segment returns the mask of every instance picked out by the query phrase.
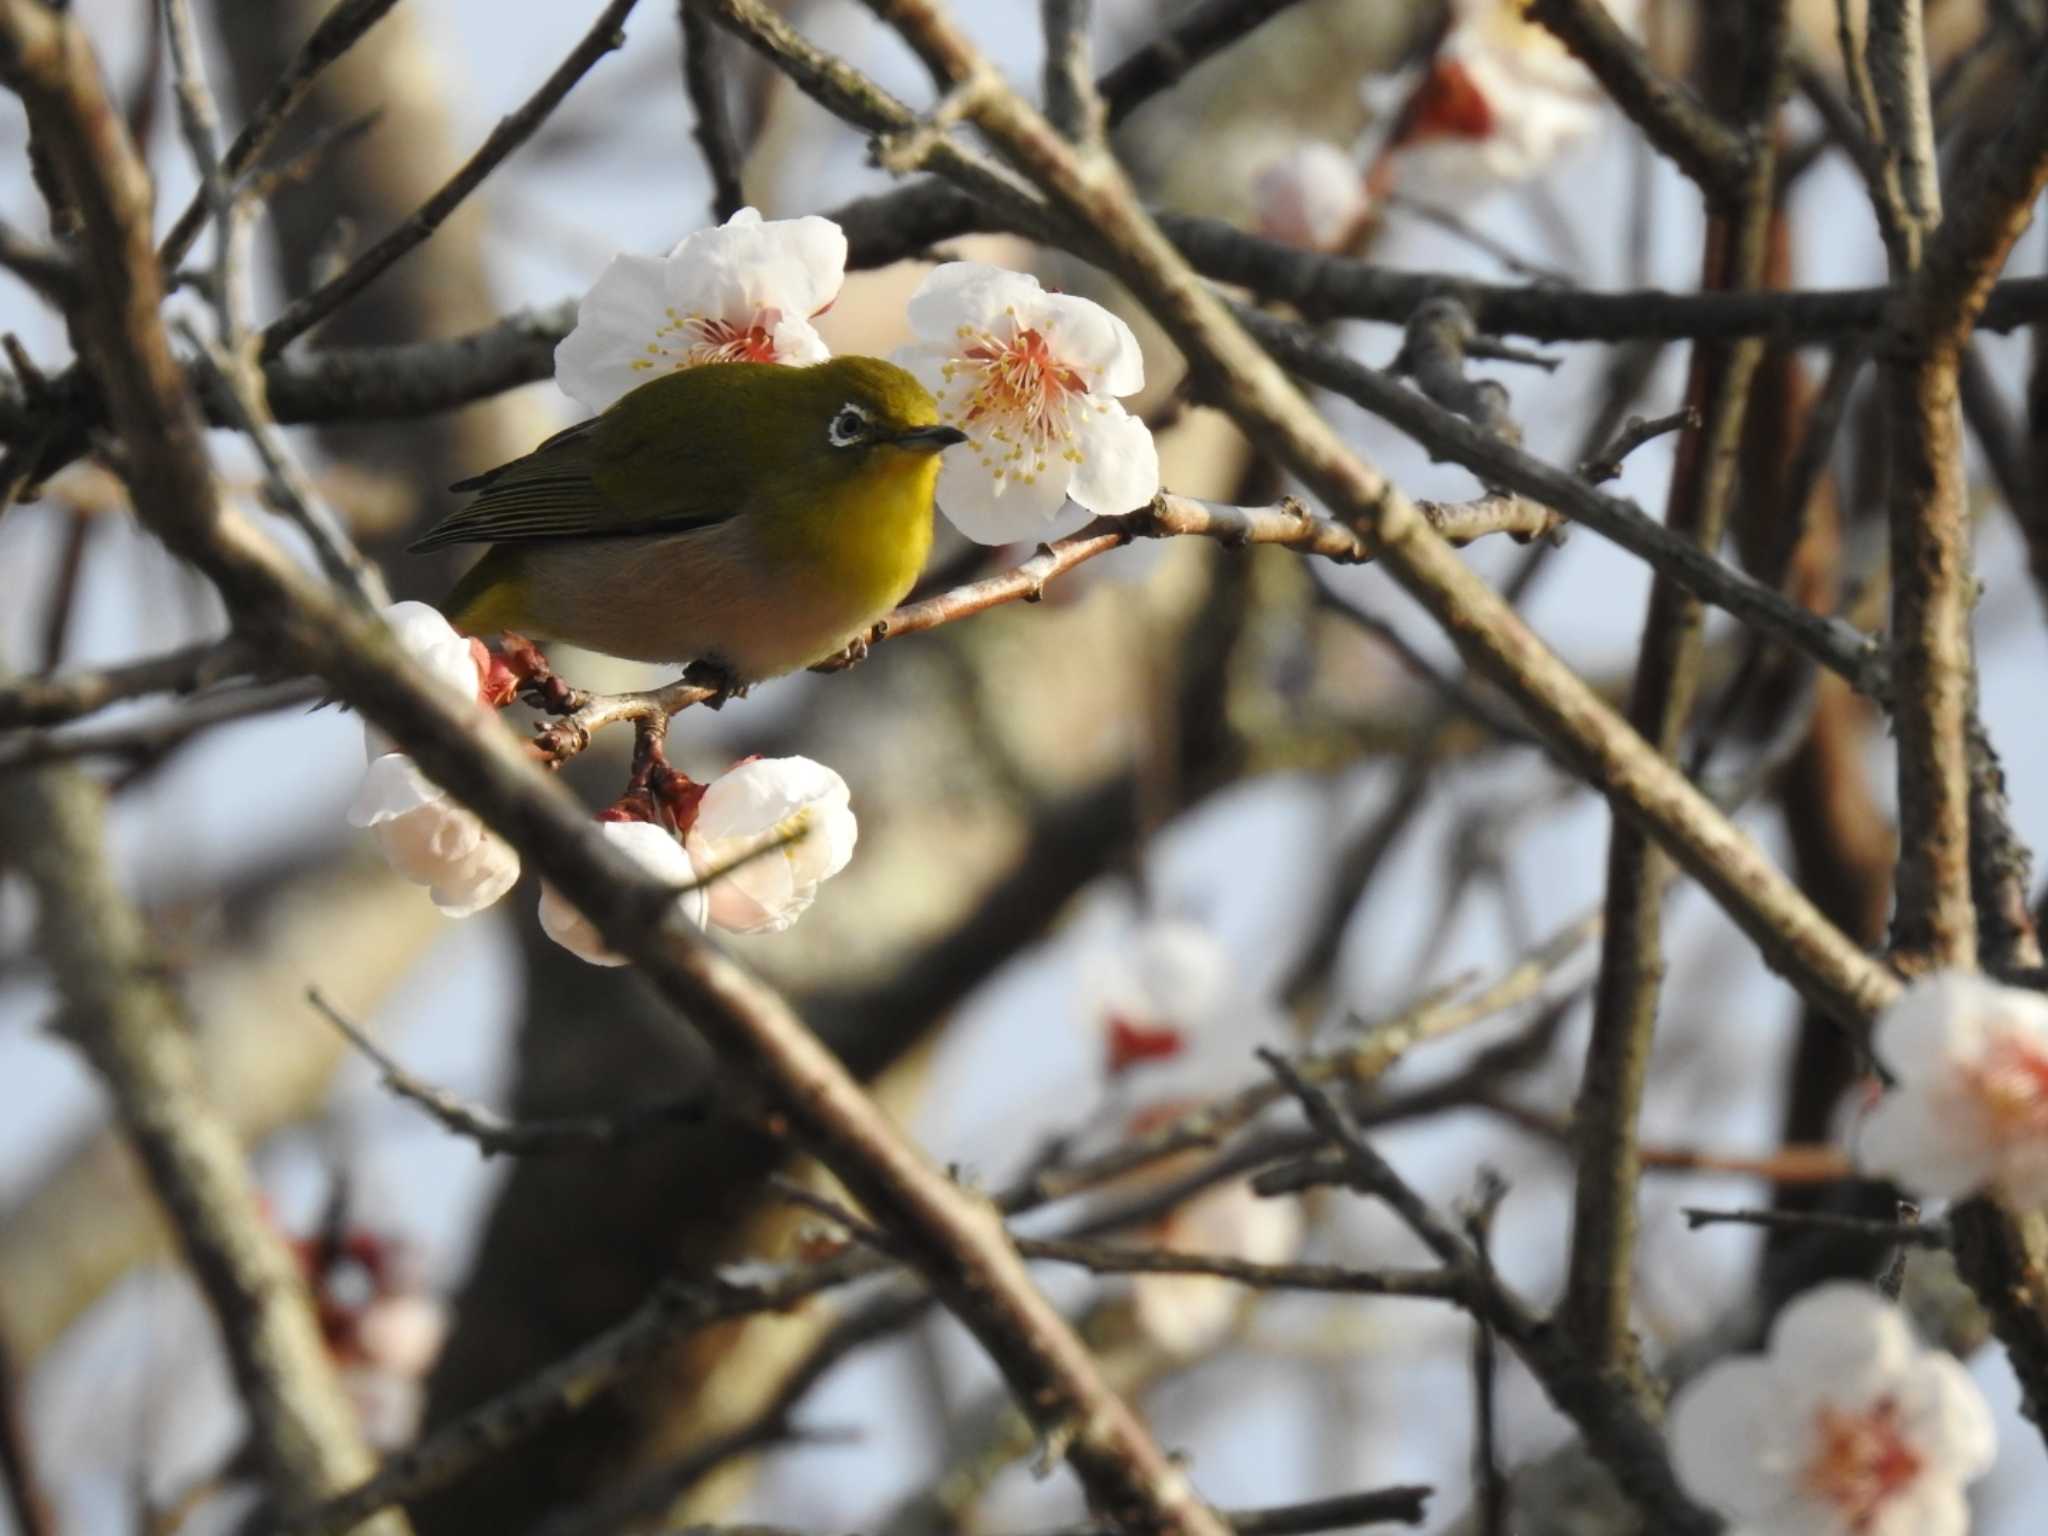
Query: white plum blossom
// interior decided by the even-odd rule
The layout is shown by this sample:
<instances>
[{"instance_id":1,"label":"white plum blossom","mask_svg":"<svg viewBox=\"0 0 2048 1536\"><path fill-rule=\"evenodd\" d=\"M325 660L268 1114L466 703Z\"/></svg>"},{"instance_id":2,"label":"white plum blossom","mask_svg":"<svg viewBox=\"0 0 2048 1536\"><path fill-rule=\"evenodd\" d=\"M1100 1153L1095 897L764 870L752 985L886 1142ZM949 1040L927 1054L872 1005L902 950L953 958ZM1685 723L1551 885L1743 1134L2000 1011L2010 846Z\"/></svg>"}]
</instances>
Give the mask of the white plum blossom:
<instances>
[{"instance_id":1,"label":"white plum blossom","mask_svg":"<svg viewBox=\"0 0 2048 1536\"><path fill-rule=\"evenodd\" d=\"M1995 1455L1995 1430L1987 1402L1962 1366L1945 1352L1921 1348L1900 1311L1867 1286L1836 1282L1809 1291L1784 1308L1772 1330L1767 1354L1717 1363L1680 1391L1671 1407L1669 1430L1677 1475L1694 1496L1726 1514L1748 1536L1964 1536L1969 1524L1963 1486L1988 1470Z\"/></svg>"},{"instance_id":2,"label":"white plum blossom","mask_svg":"<svg viewBox=\"0 0 2048 1536\"><path fill-rule=\"evenodd\" d=\"M664 259L624 252L614 257L579 304L577 323L554 352L558 386L594 413L661 373L717 362L748 361L802 365L825 361L830 353L810 321L835 301L843 281L848 242L838 224L819 216L765 222L756 210L744 207L721 226L687 235Z\"/></svg>"},{"instance_id":3,"label":"white plum blossom","mask_svg":"<svg viewBox=\"0 0 2048 1536\"><path fill-rule=\"evenodd\" d=\"M687 847L698 877L709 881L709 921L729 931L748 934L785 931L811 906L822 883L847 866L856 843L857 827L845 781L834 770L805 757L745 760L712 782L704 792L687 835Z\"/></svg>"},{"instance_id":4,"label":"white plum blossom","mask_svg":"<svg viewBox=\"0 0 2048 1536\"><path fill-rule=\"evenodd\" d=\"M1298 1254L1303 1237L1303 1220L1298 1200L1257 1196L1248 1181L1240 1180L1213 1186L1176 1209L1152 1234L1155 1246L1173 1252L1232 1258L1263 1264L1288 1263ZM1184 1358L1204 1354L1227 1338L1254 1292L1235 1282L1212 1276L1156 1273L1136 1275L1131 1286L1136 1322L1159 1347Z\"/></svg>"},{"instance_id":5,"label":"white plum blossom","mask_svg":"<svg viewBox=\"0 0 2048 1536\"><path fill-rule=\"evenodd\" d=\"M1232 963L1223 943L1205 925L1179 918L1150 919L1088 950L1082 958L1080 984L1083 1017L1103 1033L1108 1068L1114 1076L1139 1063L1177 1058L1196 1041L1230 1025L1227 1015L1236 997Z\"/></svg>"},{"instance_id":6,"label":"white plum blossom","mask_svg":"<svg viewBox=\"0 0 2048 1536\"><path fill-rule=\"evenodd\" d=\"M425 602L405 601L386 606L381 613L401 651L424 676L453 695L471 702L481 701L486 654L480 642L456 632L441 612ZM365 722L365 750L368 760L395 751L395 744L383 733Z\"/></svg>"},{"instance_id":7,"label":"white plum blossom","mask_svg":"<svg viewBox=\"0 0 2048 1536\"><path fill-rule=\"evenodd\" d=\"M941 510L968 537L986 545L1045 539L1077 528L1088 513L1117 514L1143 507L1160 489L1159 457L1148 428L1116 400L1144 387L1143 355L1129 326L1101 306L1077 296L1046 292L1032 276L979 263L961 262L936 266L909 300L907 317L916 340L895 358L932 391L944 421L966 433L968 441L942 458L936 494Z\"/></svg>"},{"instance_id":8,"label":"white plum blossom","mask_svg":"<svg viewBox=\"0 0 2048 1536\"><path fill-rule=\"evenodd\" d=\"M520 871L518 853L424 775L408 756L388 752L373 759L346 817L351 825L371 830L387 863L409 882L428 887L432 900L448 917L468 917L498 901L516 882Z\"/></svg>"},{"instance_id":9,"label":"white plum blossom","mask_svg":"<svg viewBox=\"0 0 2048 1536\"><path fill-rule=\"evenodd\" d=\"M1980 1191L1993 1191L2024 1207L2048 1203L2048 997L1962 972L1938 972L1916 979L1876 1024L1872 1045L1879 1060L1896 1076L1896 1084L1868 1115L1858 1136L1857 1161L1865 1171L1891 1178L1928 1198L1954 1198Z\"/></svg>"},{"instance_id":10,"label":"white plum blossom","mask_svg":"<svg viewBox=\"0 0 2048 1536\"><path fill-rule=\"evenodd\" d=\"M1328 141L1303 139L1257 172L1252 187L1254 226L1261 236L1307 249L1332 250L1362 221L1369 204L1363 172L1350 153Z\"/></svg>"},{"instance_id":11,"label":"white plum blossom","mask_svg":"<svg viewBox=\"0 0 2048 1536\"><path fill-rule=\"evenodd\" d=\"M1522 0L1452 0L1452 22L1412 103L1412 120L1399 149L1407 180L1484 186L1526 180L1593 135L1605 119L1605 97L1594 78L1547 28L1525 16ZM1641 0L1608 0L1608 9L1625 28L1636 26Z\"/></svg>"},{"instance_id":12,"label":"white plum blossom","mask_svg":"<svg viewBox=\"0 0 2048 1536\"><path fill-rule=\"evenodd\" d=\"M600 822L599 831L613 847L658 878L680 886L678 898L690 920L701 927L705 924L708 901L704 890L698 886L695 867L680 841L664 828L643 820ZM538 912L540 926L550 939L592 965L612 967L628 964L626 957L608 948L595 927L550 885L543 883Z\"/></svg>"}]
</instances>

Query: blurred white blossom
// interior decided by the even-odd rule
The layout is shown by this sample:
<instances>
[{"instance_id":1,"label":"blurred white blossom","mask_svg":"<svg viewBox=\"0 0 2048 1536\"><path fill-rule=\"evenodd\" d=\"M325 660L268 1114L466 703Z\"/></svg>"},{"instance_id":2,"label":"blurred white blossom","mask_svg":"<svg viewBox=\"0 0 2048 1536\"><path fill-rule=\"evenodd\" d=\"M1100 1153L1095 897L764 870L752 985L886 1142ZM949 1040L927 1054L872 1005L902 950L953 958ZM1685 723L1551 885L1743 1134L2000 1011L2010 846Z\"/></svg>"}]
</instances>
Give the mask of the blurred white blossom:
<instances>
[{"instance_id":1,"label":"blurred white blossom","mask_svg":"<svg viewBox=\"0 0 2048 1536\"><path fill-rule=\"evenodd\" d=\"M1362 169L1347 151L1326 141L1304 139L1257 172L1252 188L1255 229L1262 236L1307 249L1326 250L1335 248L1362 220L1369 205Z\"/></svg>"},{"instance_id":2,"label":"blurred white blossom","mask_svg":"<svg viewBox=\"0 0 2048 1536\"><path fill-rule=\"evenodd\" d=\"M1231 960L1221 941L1205 925L1179 918L1150 919L1091 945L1081 957L1080 982L1081 1016L1102 1031L1106 1063L1112 1076L1147 1061L1165 1061L1180 1056L1194 1041L1231 1022L1226 1017L1236 999Z\"/></svg>"},{"instance_id":3,"label":"blurred white blossom","mask_svg":"<svg viewBox=\"0 0 2048 1536\"><path fill-rule=\"evenodd\" d=\"M1924 1196L1949 1199L1987 1189L2029 1208L2048 1201L2048 997L1961 972L1939 972L1916 979L1877 1023L1872 1043L1879 1060L1896 1076L1896 1084L1867 1116L1857 1142L1857 1161L1865 1171L1891 1178Z\"/></svg>"},{"instance_id":4,"label":"blurred white blossom","mask_svg":"<svg viewBox=\"0 0 2048 1536\"><path fill-rule=\"evenodd\" d=\"M1784 1309L1772 1330L1767 1354L1717 1363L1681 1390L1670 1409L1669 1428L1677 1473L1689 1491L1755 1536L1963 1536L1969 1524L1963 1486L1989 1470L1996 1450L1990 1407L1963 1367L1947 1353L1920 1348L1901 1312L1868 1287L1835 1282L1809 1291Z\"/></svg>"},{"instance_id":5,"label":"blurred white blossom","mask_svg":"<svg viewBox=\"0 0 2048 1536\"><path fill-rule=\"evenodd\" d=\"M1146 505L1161 487L1158 456L1149 429L1115 399L1143 388L1143 357L1128 325L1099 305L1080 297L1046 292L1032 276L979 263L963 262L936 266L909 300L908 319L917 341L896 356L937 398L943 420L968 434L968 442L942 458L937 491L940 508L967 537L988 545L1050 538L1079 527L1087 513L1120 514Z\"/></svg>"},{"instance_id":6,"label":"blurred white blossom","mask_svg":"<svg viewBox=\"0 0 2048 1536\"><path fill-rule=\"evenodd\" d=\"M699 879L730 870L709 885L709 920L718 926L739 933L780 932L790 927L813 902L821 883L847 866L856 843L857 827L845 781L833 770L805 757L745 760L711 783L704 793L687 835L687 847Z\"/></svg>"},{"instance_id":7,"label":"blurred white blossom","mask_svg":"<svg viewBox=\"0 0 2048 1536\"><path fill-rule=\"evenodd\" d=\"M416 1438L422 1416L425 1378L441 1354L450 1323L446 1303L426 1288L410 1248L375 1231L353 1227L337 1234L293 1240L292 1247L311 1292L321 1333L365 1438L377 1449L391 1452Z\"/></svg>"},{"instance_id":8,"label":"blurred white blossom","mask_svg":"<svg viewBox=\"0 0 2048 1536\"><path fill-rule=\"evenodd\" d=\"M457 632L439 610L424 602L406 601L387 606L381 613L399 647L421 673L454 695L474 703L481 700L488 653L480 642ZM396 750L395 744L382 732L365 722L365 758L372 759Z\"/></svg>"},{"instance_id":9,"label":"blurred white blossom","mask_svg":"<svg viewBox=\"0 0 2048 1536\"><path fill-rule=\"evenodd\" d=\"M680 841L666 829L645 821L602 821L598 828L606 840L657 878L688 888L679 890L678 897L689 920L703 927L708 905L705 891L693 885L697 878L694 865ZM626 957L608 948L594 925L564 899L554 887L543 882L538 912L540 926L549 938L590 964L609 967L627 964Z\"/></svg>"},{"instance_id":10,"label":"blurred white blossom","mask_svg":"<svg viewBox=\"0 0 2048 1536\"><path fill-rule=\"evenodd\" d=\"M387 863L405 879L428 888L435 905L450 917L468 917L496 902L516 883L520 870L518 853L424 775L407 755L387 752L372 761L346 817L351 825L371 830Z\"/></svg>"},{"instance_id":11,"label":"blurred white blossom","mask_svg":"<svg viewBox=\"0 0 2048 1536\"><path fill-rule=\"evenodd\" d=\"M1412 103L1412 118L1399 149L1404 179L1438 187L1464 185L1470 189L1528 179L1594 134L1606 118L1605 96L1595 79L1548 29L1524 16L1521 0L1452 0L1452 22ZM1640 0L1608 0L1608 9L1625 28L1633 29L1639 21Z\"/></svg>"},{"instance_id":12,"label":"blurred white blossom","mask_svg":"<svg viewBox=\"0 0 2048 1536\"><path fill-rule=\"evenodd\" d=\"M1255 1194L1248 1180L1240 1180L1212 1187L1176 1209L1152 1234L1155 1246L1174 1252L1218 1256L1263 1264L1289 1263L1298 1253L1303 1237L1303 1221L1298 1201L1290 1197L1267 1199ZM1244 1308L1259 1293L1231 1280L1201 1275L1142 1274L1133 1278L1132 1299L1137 1323L1157 1345L1176 1355L1193 1356L1208 1352L1230 1334Z\"/></svg>"},{"instance_id":13,"label":"blurred white blossom","mask_svg":"<svg viewBox=\"0 0 2048 1536\"><path fill-rule=\"evenodd\" d=\"M614 257L579 304L577 323L555 350L556 381L564 391L594 413L660 373L716 362L747 361L808 365L825 360L830 353L810 321L834 302L843 281L848 242L838 224L818 216L765 222L753 208L743 208L721 227L693 232L662 259L624 252Z\"/></svg>"}]
</instances>

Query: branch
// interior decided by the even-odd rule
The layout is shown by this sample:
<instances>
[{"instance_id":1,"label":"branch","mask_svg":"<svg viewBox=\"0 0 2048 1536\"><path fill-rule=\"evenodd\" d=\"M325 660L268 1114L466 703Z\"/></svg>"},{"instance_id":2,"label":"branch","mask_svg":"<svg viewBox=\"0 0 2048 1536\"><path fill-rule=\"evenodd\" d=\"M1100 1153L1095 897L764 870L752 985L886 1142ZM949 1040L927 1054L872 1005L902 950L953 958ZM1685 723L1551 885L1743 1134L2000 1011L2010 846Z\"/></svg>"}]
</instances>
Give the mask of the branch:
<instances>
[{"instance_id":1,"label":"branch","mask_svg":"<svg viewBox=\"0 0 2048 1536\"><path fill-rule=\"evenodd\" d=\"M1629 1374L1635 1366L1635 1342L1630 1323L1641 1167L1637 1135L1664 970L1662 915L1672 867L1640 827L1617 817L1611 830L1605 873L1605 935L1584 1068L1576 1099L1574 1211L1563 1316L1591 1364ZM1743 170L1739 198L1729 183L1717 187L1707 233L1702 286L1713 290L1759 287L1768 255L1775 189L1772 118L1785 74L1789 19L1786 0L1755 0L1740 9L1744 125L1758 149ZM1679 440L1665 527L1709 555L1721 546L1735 499L1752 382L1763 359L1764 343L1752 338L1727 346L1697 342L1691 361L1687 400L1701 420ZM1697 597L1660 574L1644 614L1628 720L1667 761L1677 762L1698 698L1704 613ZM1736 28L1724 25L1705 36L1708 47L1726 46Z\"/></svg>"},{"instance_id":2,"label":"branch","mask_svg":"<svg viewBox=\"0 0 2048 1536\"><path fill-rule=\"evenodd\" d=\"M1422 396L1310 335L1306 328L1238 307L1234 317L1279 361L1302 378L1347 397L1401 429L1434 454L1462 464L1490 484L1503 486L1552 508L1644 559L1654 570L1704 600L1771 634L1843 677L1861 692L1882 700L1889 691L1880 647L1848 624L1793 604L1778 592L1665 529L1630 502L1601 493L1573 475L1471 425Z\"/></svg>"},{"instance_id":3,"label":"branch","mask_svg":"<svg viewBox=\"0 0 2048 1536\"><path fill-rule=\"evenodd\" d=\"M1262 1049L1259 1056L1300 1105L1310 1125L1332 1149L1330 1154L1258 1177L1253 1184L1262 1194L1334 1181L1385 1203L1445 1267L1463 1276L1472 1291L1472 1308L1519 1354L1553 1401L1579 1428L1590 1448L1647 1516L1652 1528L1666 1536L1715 1536L1722 1522L1694 1504L1678 1485L1659 1429L1645 1414L1622 1379L1591 1364L1575 1351L1566 1332L1530 1313L1479 1258L1472 1245L1442 1217L1359 1135L1327 1093L1301 1079L1284 1057Z\"/></svg>"},{"instance_id":4,"label":"branch","mask_svg":"<svg viewBox=\"0 0 2048 1536\"><path fill-rule=\"evenodd\" d=\"M685 92L693 113L693 133L712 185L711 214L714 223L723 224L745 204L742 151L734 137L725 90L725 76L720 66L716 35L704 10L692 0L678 0Z\"/></svg>"},{"instance_id":5,"label":"branch","mask_svg":"<svg viewBox=\"0 0 2048 1536\"><path fill-rule=\"evenodd\" d=\"M160 692L186 694L249 672L255 664L250 648L235 639L195 643L163 654L103 669L75 672L48 679L0 679L0 729L56 725L91 714L120 702Z\"/></svg>"},{"instance_id":6,"label":"branch","mask_svg":"<svg viewBox=\"0 0 2048 1536\"><path fill-rule=\"evenodd\" d=\"M436 231L498 165L526 142L590 70L607 54L624 45L623 23L638 0L610 0L591 28L535 92L512 113L501 119L470 159L409 218L327 283L291 303L261 334L261 355L269 358L338 309Z\"/></svg>"},{"instance_id":7,"label":"branch","mask_svg":"<svg viewBox=\"0 0 2048 1536\"><path fill-rule=\"evenodd\" d=\"M221 159L222 173L232 181L247 172L273 141L279 130L309 94L324 70L341 57L395 5L398 0L339 0L310 34L282 78L271 88ZM197 192L166 235L157 256L167 274L177 267L202 229L208 208L204 187Z\"/></svg>"},{"instance_id":8,"label":"branch","mask_svg":"<svg viewBox=\"0 0 2048 1536\"><path fill-rule=\"evenodd\" d=\"M1646 137L1711 197L1733 194L1748 172L1751 153L1744 140L1680 83L1660 76L1640 44L1619 25L1602 0L1529 0L1527 16L1550 30L1598 79L1616 105L1641 129Z\"/></svg>"},{"instance_id":9,"label":"branch","mask_svg":"<svg viewBox=\"0 0 2048 1536\"><path fill-rule=\"evenodd\" d=\"M93 1065L181 1245L218 1327L270 1492L288 1509L302 1509L363 1475L371 1464L294 1263L266 1215L237 1139L203 1096L192 1028L161 959L149 947L140 917L121 893L105 854L102 793L73 769L47 769L15 777L0 800L0 832L38 896L40 936L65 1005L62 1030ZM81 48L62 52L32 32L24 39L15 15L0 16L16 58L91 63ZM119 133L119 119L108 110L103 122Z\"/></svg>"},{"instance_id":10,"label":"branch","mask_svg":"<svg viewBox=\"0 0 2048 1536\"><path fill-rule=\"evenodd\" d=\"M222 501L205 455L200 420L161 323L161 284L148 236L148 177L107 109L96 63L76 22L31 0L0 4L0 41L41 143L80 211L82 253L94 278L77 323L134 478L152 489L139 503L154 533L213 578L234 618L406 746L431 778L450 786L595 925L608 944L638 963L657 991L726 1058L759 1080L797 1134L907 1251L942 1300L982 1343L1042 1432L1061 1445L1090 1497L1126 1528L1181 1536L1215 1536L1222 1528L1124 1403L1105 1387L1090 1355L1031 1281L992 1208L956 1186L908 1145L838 1060L775 993L717 951L674 907L672 892L614 852L559 784L544 778L509 734L416 677L382 625L340 603Z\"/></svg>"},{"instance_id":11,"label":"branch","mask_svg":"<svg viewBox=\"0 0 2048 1536\"><path fill-rule=\"evenodd\" d=\"M711 1104L701 1098L685 1098L612 1115L521 1121L510 1120L490 1109L464 1101L450 1091L418 1079L314 987L307 990L307 1002L377 1068L382 1085L395 1096L416 1105L449 1132L473 1143L485 1159L498 1155L526 1155L617 1146L685 1124L699 1124L713 1112Z\"/></svg>"}]
</instances>

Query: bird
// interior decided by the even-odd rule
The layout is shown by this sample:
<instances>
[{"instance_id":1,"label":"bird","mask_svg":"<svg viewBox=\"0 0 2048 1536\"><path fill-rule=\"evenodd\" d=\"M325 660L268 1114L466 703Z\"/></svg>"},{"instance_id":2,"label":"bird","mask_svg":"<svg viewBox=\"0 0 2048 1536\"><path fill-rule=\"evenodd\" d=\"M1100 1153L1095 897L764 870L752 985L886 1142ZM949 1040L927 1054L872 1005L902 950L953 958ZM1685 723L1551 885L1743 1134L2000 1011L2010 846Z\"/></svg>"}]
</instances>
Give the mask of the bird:
<instances>
[{"instance_id":1,"label":"bird","mask_svg":"<svg viewBox=\"0 0 2048 1536\"><path fill-rule=\"evenodd\" d=\"M491 547L454 586L443 610L456 628L475 636L511 633L647 663L699 663L737 689L817 663L844 650L905 597L922 571L931 543L939 455L966 435L941 421L936 401L910 372L877 357L845 356L806 366L737 361L706 364L665 374L627 393L598 415L547 438L531 453L453 486L475 496L409 546L417 552L479 542Z\"/></svg>"}]
</instances>

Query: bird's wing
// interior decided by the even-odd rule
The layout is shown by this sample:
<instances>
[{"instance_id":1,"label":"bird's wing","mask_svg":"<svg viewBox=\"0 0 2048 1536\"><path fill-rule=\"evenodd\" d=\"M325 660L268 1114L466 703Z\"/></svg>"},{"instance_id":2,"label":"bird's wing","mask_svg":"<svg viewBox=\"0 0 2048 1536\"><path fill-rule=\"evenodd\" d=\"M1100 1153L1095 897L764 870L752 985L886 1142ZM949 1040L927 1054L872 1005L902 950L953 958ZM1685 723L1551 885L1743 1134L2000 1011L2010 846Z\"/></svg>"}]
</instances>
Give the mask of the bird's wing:
<instances>
[{"instance_id":1,"label":"bird's wing","mask_svg":"<svg viewBox=\"0 0 2048 1536\"><path fill-rule=\"evenodd\" d=\"M433 527L409 548L421 552L457 543L494 543L681 532L723 521L741 509L745 486L737 481L722 418L730 414L718 374L748 365L731 364L668 374L628 394L601 415L556 433L527 455L455 485L454 491L475 491L475 498Z\"/></svg>"}]
</instances>

